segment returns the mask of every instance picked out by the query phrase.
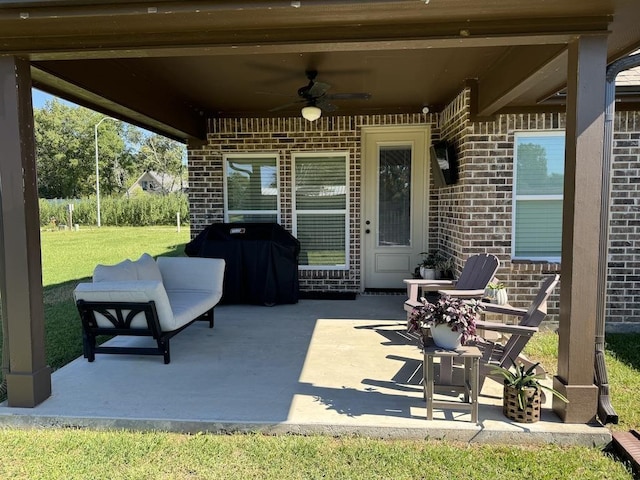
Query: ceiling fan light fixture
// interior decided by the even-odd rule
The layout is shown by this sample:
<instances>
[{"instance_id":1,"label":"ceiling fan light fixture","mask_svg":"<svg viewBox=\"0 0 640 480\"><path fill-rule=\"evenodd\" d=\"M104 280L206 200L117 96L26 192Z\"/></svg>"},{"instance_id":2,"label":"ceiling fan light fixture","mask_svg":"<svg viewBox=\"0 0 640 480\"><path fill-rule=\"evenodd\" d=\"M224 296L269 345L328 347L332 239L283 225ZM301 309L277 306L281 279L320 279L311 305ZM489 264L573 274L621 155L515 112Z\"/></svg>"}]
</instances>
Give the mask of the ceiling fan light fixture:
<instances>
[{"instance_id":1,"label":"ceiling fan light fixture","mask_svg":"<svg viewBox=\"0 0 640 480\"><path fill-rule=\"evenodd\" d=\"M310 105L311 106L306 106L301 109L301 113L304 119L308 120L308 121L312 122L320 118L321 114L321 109L316 106Z\"/></svg>"}]
</instances>

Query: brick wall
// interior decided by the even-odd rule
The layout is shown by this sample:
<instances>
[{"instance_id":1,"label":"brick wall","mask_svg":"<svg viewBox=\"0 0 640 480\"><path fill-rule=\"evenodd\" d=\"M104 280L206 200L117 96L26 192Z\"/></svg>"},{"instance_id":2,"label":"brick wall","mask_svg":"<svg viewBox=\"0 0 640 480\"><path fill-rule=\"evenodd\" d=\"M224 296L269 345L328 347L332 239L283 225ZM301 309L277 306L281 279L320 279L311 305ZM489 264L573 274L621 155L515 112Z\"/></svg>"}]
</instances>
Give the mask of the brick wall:
<instances>
[{"instance_id":1,"label":"brick wall","mask_svg":"<svg viewBox=\"0 0 640 480\"><path fill-rule=\"evenodd\" d=\"M543 275L559 271L559 265L539 262L511 262L512 185L513 179L514 132L518 130L564 128L563 117L557 114L535 114L503 115L490 122L473 122L470 117L470 90L464 90L440 115L440 129L442 137L454 143L459 153L459 183L439 190L437 198L440 222L438 229L444 249L455 253L459 266L470 254L492 252L502 261L497 277L506 285L510 303L516 306L528 306L536 294ZM559 287L549 302L549 311L554 316L558 311Z\"/></svg>"},{"instance_id":2,"label":"brick wall","mask_svg":"<svg viewBox=\"0 0 640 480\"><path fill-rule=\"evenodd\" d=\"M430 244L437 245L439 249L455 259L457 271L461 270L464 260L470 254L477 253L470 244L468 232L470 214L469 210L472 200L466 193L468 162L468 156L465 150L464 138L468 132L470 96L464 92L439 114L440 138L452 143L455 147L458 155L459 181L456 185L447 186L432 190L431 197L430 230L435 233L436 237Z\"/></svg>"},{"instance_id":3,"label":"brick wall","mask_svg":"<svg viewBox=\"0 0 640 480\"><path fill-rule=\"evenodd\" d=\"M609 245L608 293L606 309L607 323L632 322L640 326L640 112L617 112L614 124L610 220Z\"/></svg>"},{"instance_id":4,"label":"brick wall","mask_svg":"<svg viewBox=\"0 0 640 480\"><path fill-rule=\"evenodd\" d=\"M223 154L228 153L273 153L279 155L280 167L280 187L281 225L292 232L292 153L326 151L347 152L350 163L349 173L350 239L350 263L347 270L300 270L300 287L302 291L359 291L361 287L360 229L361 193L361 131L363 126L376 125L407 125L430 123L435 128L436 115L406 114L347 117L324 117L312 123L300 118L244 119L213 119L209 121L207 144L202 148L190 150L188 154L189 170L191 234L192 238L210 223L224 222L223 183Z\"/></svg>"},{"instance_id":5,"label":"brick wall","mask_svg":"<svg viewBox=\"0 0 640 480\"><path fill-rule=\"evenodd\" d=\"M565 130L565 114L524 114L502 115L492 122L472 122L469 115L470 92L465 90L442 112L439 124L442 137L454 142L458 148L460 165L460 180L457 185L443 189L435 195L440 219L437 226L441 246L456 253L459 261L474 253L486 251L495 253L501 259L501 267L497 275L507 286L511 303L517 306L527 306L536 294L543 275L562 272L558 263L511 261L512 195L514 144L514 132L521 130ZM606 313L607 329L612 330L624 330L623 324L640 324L640 112L617 112L616 117L612 164L609 253ZM559 288L557 288L549 303L549 312L556 320L559 307Z\"/></svg>"},{"instance_id":6,"label":"brick wall","mask_svg":"<svg viewBox=\"0 0 640 480\"><path fill-rule=\"evenodd\" d=\"M464 89L440 114L387 115L347 117L324 117L313 123L297 118L275 119L218 119L209 121L208 142L203 148L189 150L190 217L192 237L212 222L223 222L223 185L222 158L224 153L276 153L280 158L280 188L281 224L292 231L291 153L308 151L343 151L348 153L350 161L349 201L351 210L350 229L350 264L348 270L300 271L301 290L359 291L361 286L360 240L361 180L361 130L363 126L429 124L432 130L432 140L445 139L455 144L458 154L460 181L455 185L431 190L429 208L429 243L454 256L458 271L469 254L492 251L502 260L498 276L507 285L511 304L527 307L537 291L543 275L560 271L560 265L540 262L511 262L511 233L514 131L535 129L565 129L564 114L525 114L503 115L490 122L473 122L470 117L470 92ZM612 181L612 195L607 304L607 325L640 324L640 113L618 112L616 116ZM557 316L559 288L549 302L549 313Z\"/></svg>"}]
</instances>

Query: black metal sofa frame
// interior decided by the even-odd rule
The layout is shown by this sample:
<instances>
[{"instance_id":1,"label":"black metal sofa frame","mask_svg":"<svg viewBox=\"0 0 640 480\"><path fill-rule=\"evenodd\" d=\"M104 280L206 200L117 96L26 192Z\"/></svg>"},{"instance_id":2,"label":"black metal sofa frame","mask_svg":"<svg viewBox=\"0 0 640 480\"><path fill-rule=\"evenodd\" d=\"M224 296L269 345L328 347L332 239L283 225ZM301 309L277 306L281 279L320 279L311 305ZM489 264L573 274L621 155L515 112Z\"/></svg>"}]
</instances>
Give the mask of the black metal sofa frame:
<instances>
[{"instance_id":1,"label":"black metal sofa frame","mask_svg":"<svg viewBox=\"0 0 640 480\"><path fill-rule=\"evenodd\" d=\"M78 300L76 304L80 315L83 328L83 355L90 362L94 362L96 353L124 354L153 355L163 355L165 364L170 364L170 339L196 321L209 321L209 328L214 328L214 312L212 308L197 318L175 330L165 332L161 330L154 300L144 303L126 302L93 302ZM105 335L152 336L156 341L157 347L127 347L98 345L96 336ZM144 314L147 324L147 328L131 327L132 320L140 313ZM96 319L96 313L100 314L113 324L113 327L100 327Z\"/></svg>"}]
</instances>

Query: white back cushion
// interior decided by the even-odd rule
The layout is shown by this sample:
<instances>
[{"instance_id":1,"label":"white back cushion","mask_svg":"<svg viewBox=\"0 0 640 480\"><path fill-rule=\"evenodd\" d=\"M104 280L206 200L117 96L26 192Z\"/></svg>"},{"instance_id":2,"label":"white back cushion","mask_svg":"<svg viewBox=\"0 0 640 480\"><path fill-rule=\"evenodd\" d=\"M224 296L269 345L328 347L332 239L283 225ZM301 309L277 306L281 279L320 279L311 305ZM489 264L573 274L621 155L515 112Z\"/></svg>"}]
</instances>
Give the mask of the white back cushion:
<instances>
[{"instance_id":1,"label":"white back cushion","mask_svg":"<svg viewBox=\"0 0 640 480\"><path fill-rule=\"evenodd\" d=\"M137 273L137 279L145 281L158 281L162 282L163 279L159 268L156 262L151 255L144 253L139 259L132 263Z\"/></svg>"},{"instance_id":2,"label":"white back cushion","mask_svg":"<svg viewBox=\"0 0 640 480\"><path fill-rule=\"evenodd\" d=\"M94 270L93 275L93 283L112 281L128 281L137 280L137 275L136 270L130 259L127 259L115 265L97 265Z\"/></svg>"}]
</instances>

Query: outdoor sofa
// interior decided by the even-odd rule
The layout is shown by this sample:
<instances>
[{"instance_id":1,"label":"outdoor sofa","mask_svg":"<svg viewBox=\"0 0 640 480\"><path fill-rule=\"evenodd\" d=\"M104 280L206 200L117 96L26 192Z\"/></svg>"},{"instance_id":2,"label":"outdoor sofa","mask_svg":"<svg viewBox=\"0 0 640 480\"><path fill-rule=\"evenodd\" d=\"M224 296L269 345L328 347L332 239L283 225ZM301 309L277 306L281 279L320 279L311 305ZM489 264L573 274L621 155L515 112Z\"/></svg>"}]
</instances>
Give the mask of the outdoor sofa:
<instances>
[{"instance_id":1,"label":"outdoor sofa","mask_svg":"<svg viewBox=\"0 0 640 480\"><path fill-rule=\"evenodd\" d=\"M74 292L74 298L82 321L84 357L93 363L96 353L163 355L165 365L170 362L170 339L196 320L207 320L211 329L214 324L214 308L222 298L225 263L224 259L177 257L159 257L156 262L149 254L143 254L137 261L125 260L115 265L98 265L94 270L92 283L79 283ZM157 346L121 346L97 345L96 339L98 335L118 335L151 336L156 340Z\"/></svg>"}]
</instances>

